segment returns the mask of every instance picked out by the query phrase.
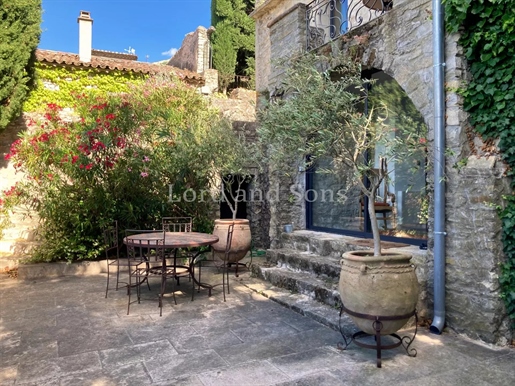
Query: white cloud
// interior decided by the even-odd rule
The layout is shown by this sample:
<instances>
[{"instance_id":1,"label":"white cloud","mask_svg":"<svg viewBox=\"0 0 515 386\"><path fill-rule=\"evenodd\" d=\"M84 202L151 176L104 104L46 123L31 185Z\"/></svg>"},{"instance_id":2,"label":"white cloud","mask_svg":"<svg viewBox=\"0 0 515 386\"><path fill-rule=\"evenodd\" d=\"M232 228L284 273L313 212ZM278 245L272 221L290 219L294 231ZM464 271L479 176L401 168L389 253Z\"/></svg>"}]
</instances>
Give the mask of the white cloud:
<instances>
[{"instance_id":1,"label":"white cloud","mask_svg":"<svg viewBox=\"0 0 515 386\"><path fill-rule=\"evenodd\" d=\"M160 53L164 56L171 57L169 58L173 57L178 50L177 48L172 48L167 51Z\"/></svg>"}]
</instances>

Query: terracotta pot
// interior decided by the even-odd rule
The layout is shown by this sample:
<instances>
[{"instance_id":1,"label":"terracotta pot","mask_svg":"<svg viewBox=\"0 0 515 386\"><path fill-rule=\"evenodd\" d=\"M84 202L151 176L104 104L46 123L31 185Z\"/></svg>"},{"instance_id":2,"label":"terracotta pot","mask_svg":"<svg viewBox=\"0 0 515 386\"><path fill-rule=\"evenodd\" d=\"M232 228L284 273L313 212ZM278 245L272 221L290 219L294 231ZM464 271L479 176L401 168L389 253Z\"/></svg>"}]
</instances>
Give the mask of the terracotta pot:
<instances>
[{"instance_id":1,"label":"terracotta pot","mask_svg":"<svg viewBox=\"0 0 515 386\"><path fill-rule=\"evenodd\" d=\"M251 247L251 235L249 223L249 220L245 219L217 219L215 223L213 234L219 236L219 241L215 244L212 245L214 252L216 258L223 260L225 258L225 254L228 226L234 222L234 228L228 262L233 263L237 262L242 259L247 254Z\"/></svg>"},{"instance_id":2,"label":"terracotta pot","mask_svg":"<svg viewBox=\"0 0 515 386\"><path fill-rule=\"evenodd\" d=\"M377 316L400 316L412 313L415 309L418 300L419 288L414 265L410 263L411 255L398 253L385 253L381 256L376 257L369 251L356 251L344 253L341 262L341 271L339 284L340 296L345 307L351 311L362 314ZM381 335L391 334L403 327L411 317L407 317L400 320L382 322ZM375 334L372 320L349 315L355 324L363 331L369 334Z\"/></svg>"}]
</instances>

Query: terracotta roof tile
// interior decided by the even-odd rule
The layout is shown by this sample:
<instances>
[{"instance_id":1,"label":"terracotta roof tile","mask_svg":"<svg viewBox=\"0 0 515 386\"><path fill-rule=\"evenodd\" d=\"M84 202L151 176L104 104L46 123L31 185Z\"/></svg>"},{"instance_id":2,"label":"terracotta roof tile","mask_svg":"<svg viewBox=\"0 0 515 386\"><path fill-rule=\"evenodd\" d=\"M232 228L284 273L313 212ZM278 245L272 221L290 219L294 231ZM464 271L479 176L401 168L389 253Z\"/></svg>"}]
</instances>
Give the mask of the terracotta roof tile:
<instances>
[{"instance_id":1,"label":"terracotta roof tile","mask_svg":"<svg viewBox=\"0 0 515 386\"><path fill-rule=\"evenodd\" d=\"M81 62L78 54L47 50L36 49L36 57L38 61L52 64L63 65L87 68L88 67L110 70L131 71L138 73L149 74L166 73L173 72L188 83L197 86L203 86L206 80L200 75L194 72L188 70L184 70L170 66L124 59L95 56L91 56L91 62Z\"/></svg>"},{"instance_id":2,"label":"terracotta roof tile","mask_svg":"<svg viewBox=\"0 0 515 386\"><path fill-rule=\"evenodd\" d=\"M92 49L91 51L91 55L100 57L109 58L124 59L133 61L137 61L138 58L137 55L125 53L121 53L112 51L100 50L96 49Z\"/></svg>"}]
</instances>

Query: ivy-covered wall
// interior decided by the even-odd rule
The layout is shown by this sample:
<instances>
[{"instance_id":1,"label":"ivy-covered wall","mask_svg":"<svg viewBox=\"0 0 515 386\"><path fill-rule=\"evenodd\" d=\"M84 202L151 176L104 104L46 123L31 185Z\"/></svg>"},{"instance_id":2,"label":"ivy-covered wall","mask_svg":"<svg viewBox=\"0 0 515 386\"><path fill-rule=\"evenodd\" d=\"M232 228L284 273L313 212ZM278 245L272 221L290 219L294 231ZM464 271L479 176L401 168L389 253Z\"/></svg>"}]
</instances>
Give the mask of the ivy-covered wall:
<instances>
[{"instance_id":1,"label":"ivy-covered wall","mask_svg":"<svg viewBox=\"0 0 515 386\"><path fill-rule=\"evenodd\" d=\"M515 112L513 105L515 98L515 27L515 3L511 0L445 0L446 25L448 32L460 34L459 43L462 47L470 74L470 79L460 87L459 92L463 99L464 110L468 112L471 129L485 140L487 145L497 144L501 157L508 166L506 174L512 178L515 174ZM501 288L501 294L515 329L515 195L512 191L515 187L515 180L510 178L512 192L505 196L505 202L497 205L503 228L503 242L506 259L501 265L499 280ZM486 151L495 151L494 147L488 145ZM472 142L472 152L476 151Z\"/></svg>"},{"instance_id":2,"label":"ivy-covered wall","mask_svg":"<svg viewBox=\"0 0 515 386\"><path fill-rule=\"evenodd\" d=\"M77 97L86 94L91 94L100 96L109 93L118 93L128 91L131 86L143 82L147 75L133 72L127 72L116 70L104 70L88 68L68 67L55 66L38 62L36 68L37 86L24 105L24 111L28 112L43 111L48 103L54 103L62 107L73 107Z\"/></svg>"}]
</instances>

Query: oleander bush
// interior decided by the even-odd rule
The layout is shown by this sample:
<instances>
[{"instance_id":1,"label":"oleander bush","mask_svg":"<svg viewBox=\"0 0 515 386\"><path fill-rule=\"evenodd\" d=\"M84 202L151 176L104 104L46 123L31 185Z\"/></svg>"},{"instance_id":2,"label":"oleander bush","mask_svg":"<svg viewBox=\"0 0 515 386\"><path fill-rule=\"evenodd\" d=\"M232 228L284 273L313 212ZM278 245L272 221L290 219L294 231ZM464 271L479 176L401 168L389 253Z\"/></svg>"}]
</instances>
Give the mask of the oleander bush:
<instances>
[{"instance_id":1,"label":"oleander bush","mask_svg":"<svg viewBox=\"0 0 515 386\"><path fill-rule=\"evenodd\" d=\"M120 228L155 229L161 228L160 220L162 216L185 215L194 217L194 227L201 231L210 231L213 202L208 196L202 200L184 199L183 191L199 192L211 190L225 158L237 153L235 147L240 143L233 132L231 125L221 119L216 111L194 90L173 77L152 77L140 85L132 85L129 92L97 97L84 94L75 94L74 119L63 120L60 106L49 103L43 117L32 124L11 147L10 153L6 156L26 178L0 196L0 213L5 218L16 206L25 205L38 214L41 223L39 236L42 242L33 255L35 261L95 259L102 253L102 229L117 219ZM173 183L173 196L170 187Z\"/></svg>"}]
</instances>

